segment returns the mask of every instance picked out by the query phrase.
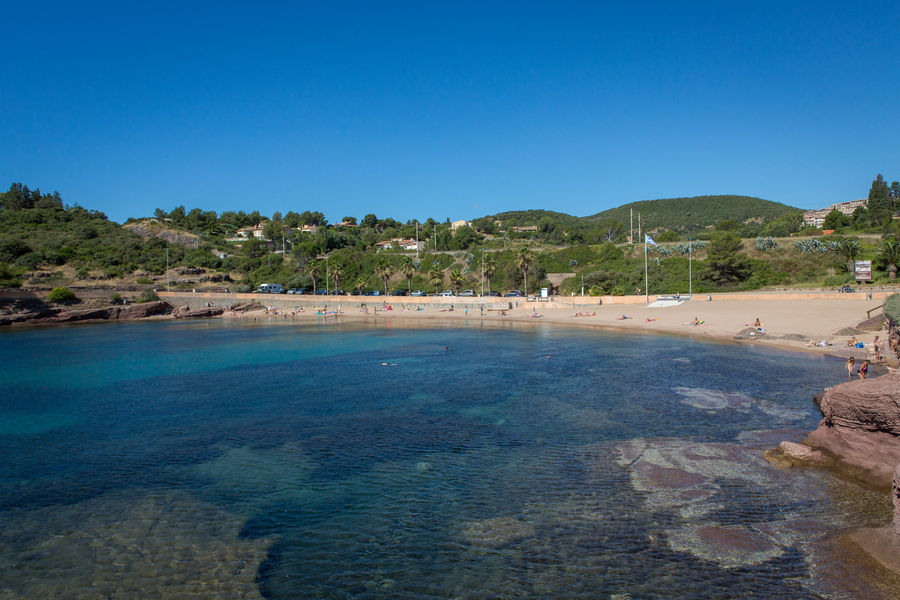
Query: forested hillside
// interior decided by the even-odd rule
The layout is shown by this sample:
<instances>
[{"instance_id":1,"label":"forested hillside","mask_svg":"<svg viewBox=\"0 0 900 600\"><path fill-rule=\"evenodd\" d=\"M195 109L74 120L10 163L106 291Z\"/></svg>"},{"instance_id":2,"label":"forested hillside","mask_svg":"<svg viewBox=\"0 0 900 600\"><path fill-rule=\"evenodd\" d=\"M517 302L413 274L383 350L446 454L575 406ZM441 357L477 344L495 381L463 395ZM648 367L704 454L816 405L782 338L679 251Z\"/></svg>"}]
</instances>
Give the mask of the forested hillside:
<instances>
[{"instance_id":1,"label":"forested hillside","mask_svg":"<svg viewBox=\"0 0 900 600\"><path fill-rule=\"evenodd\" d=\"M635 222L639 213L645 230L662 229L684 232L701 230L725 220L729 220L741 223L750 221L763 222L801 210L787 205L754 197L733 195L717 195L651 200L629 203L585 218L589 221L601 222L611 219L628 223L633 209Z\"/></svg>"}]
</instances>

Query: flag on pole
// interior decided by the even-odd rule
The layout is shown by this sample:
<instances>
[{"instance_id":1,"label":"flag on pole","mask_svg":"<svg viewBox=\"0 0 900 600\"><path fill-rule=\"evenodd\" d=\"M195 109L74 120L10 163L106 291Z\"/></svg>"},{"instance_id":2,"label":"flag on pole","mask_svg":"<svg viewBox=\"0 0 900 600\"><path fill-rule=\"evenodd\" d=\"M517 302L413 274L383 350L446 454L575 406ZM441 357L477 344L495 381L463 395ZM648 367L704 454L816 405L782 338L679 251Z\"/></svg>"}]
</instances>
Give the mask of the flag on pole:
<instances>
[{"instance_id":1,"label":"flag on pole","mask_svg":"<svg viewBox=\"0 0 900 600\"><path fill-rule=\"evenodd\" d=\"M658 245L656 243L649 235L645 234L645 244L649 244L654 246Z\"/></svg>"}]
</instances>

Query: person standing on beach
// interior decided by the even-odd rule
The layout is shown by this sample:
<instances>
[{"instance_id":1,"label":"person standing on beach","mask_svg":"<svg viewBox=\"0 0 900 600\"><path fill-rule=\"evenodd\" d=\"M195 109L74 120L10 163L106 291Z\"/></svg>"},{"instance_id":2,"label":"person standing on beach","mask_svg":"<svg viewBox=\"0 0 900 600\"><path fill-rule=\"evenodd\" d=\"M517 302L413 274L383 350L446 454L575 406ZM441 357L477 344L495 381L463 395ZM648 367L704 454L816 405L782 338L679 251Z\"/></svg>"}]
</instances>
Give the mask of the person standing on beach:
<instances>
[{"instance_id":1,"label":"person standing on beach","mask_svg":"<svg viewBox=\"0 0 900 600\"><path fill-rule=\"evenodd\" d=\"M846 362L845 366L846 366L848 373L848 380L852 380L852 375L855 363L855 358L851 356Z\"/></svg>"}]
</instances>

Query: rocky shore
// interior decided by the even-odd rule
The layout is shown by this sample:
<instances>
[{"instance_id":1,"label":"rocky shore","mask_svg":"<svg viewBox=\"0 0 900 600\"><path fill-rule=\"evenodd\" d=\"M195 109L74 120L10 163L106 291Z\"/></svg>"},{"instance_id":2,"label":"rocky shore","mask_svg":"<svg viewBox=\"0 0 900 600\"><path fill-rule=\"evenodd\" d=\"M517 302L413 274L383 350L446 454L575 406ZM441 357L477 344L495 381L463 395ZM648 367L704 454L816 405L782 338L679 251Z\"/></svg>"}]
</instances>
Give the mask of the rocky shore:
<instances>
[{"instance_id":1,"label":"rocky shore","mask_svg":"<svg viewBox=\"0 0 900 600\"><path fill-rule=\"evenodd\" d=\"M0 326L6 326L16 324L43 324L66 323L85 321L135 320L171 314L173 308L167 301L155 301L125 305L104 306L80 308L60 307L52 307L41 301L29 299L13 302L0 316Z\"/></svg>"},{"instance_id":2,"label":"rocky shore","mask_svg":"<svg viewBox=\"0 0 900 600\"><path fill-rule=\"evenodd\" d=\"M894 509L892 523L885 527L860 529L840 534L840 542L834 546L853 547L855 552L880 565L895 577L900 577L900 373L892 372L880 377L846 382L827 389L815 399L823 417L816 430L809 434L803 443L783 442L776 448L768 451L765 456L771 463L784 467L826 468L840 476L892 495Z\"/></svg>"}]
</instances>

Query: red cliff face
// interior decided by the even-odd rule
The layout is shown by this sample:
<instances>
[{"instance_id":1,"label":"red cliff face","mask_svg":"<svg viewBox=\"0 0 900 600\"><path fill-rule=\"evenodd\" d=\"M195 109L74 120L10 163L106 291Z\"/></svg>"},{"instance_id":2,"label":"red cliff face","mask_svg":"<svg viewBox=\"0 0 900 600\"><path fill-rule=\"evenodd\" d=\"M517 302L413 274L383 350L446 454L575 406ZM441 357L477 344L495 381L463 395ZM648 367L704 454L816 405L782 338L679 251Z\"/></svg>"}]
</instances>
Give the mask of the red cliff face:
<instances>
[{"instance_id":1,"label":"red cliff face","mask_svg":"<svg viewBox=\"0 0 900 600\"><path fill-rule=\"evenodd\" d=\"M815 431L804 440L807 445L824 451L834 458L834 468L870 486L887 489L891 487L896 465L900 464L900 373L893 373L879 377L844 383L828 389L821 399L820 409L824 417Z\"/></svg>"}]
</instances>

